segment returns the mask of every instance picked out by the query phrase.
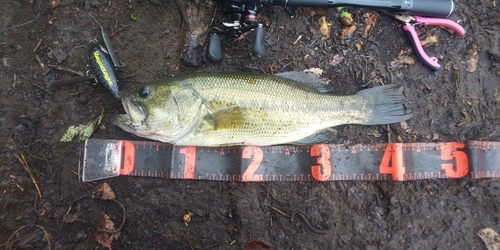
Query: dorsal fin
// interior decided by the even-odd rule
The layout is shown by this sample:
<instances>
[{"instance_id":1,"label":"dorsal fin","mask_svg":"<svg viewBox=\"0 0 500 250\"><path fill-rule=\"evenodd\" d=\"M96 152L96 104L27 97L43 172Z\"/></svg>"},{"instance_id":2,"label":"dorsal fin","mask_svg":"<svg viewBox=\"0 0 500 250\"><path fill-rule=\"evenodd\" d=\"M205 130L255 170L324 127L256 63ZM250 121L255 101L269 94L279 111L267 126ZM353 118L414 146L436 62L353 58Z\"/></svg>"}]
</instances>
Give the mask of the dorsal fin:
<instances>
[{"instance_id":1,"label":"dorsal fin","mask_svg":"<svg viewBox=\"0 0 500 250\"><path fill-rule=\"evenodd\" d=\"M273 75L277 76L292 80L300 84L306 88L317 92L324 93L331 92L334 88L331 86L324 80L313 73L309 72L303 72L289 71L291 72L287 72L277 73Z\"/></svg>"}]
</instances>

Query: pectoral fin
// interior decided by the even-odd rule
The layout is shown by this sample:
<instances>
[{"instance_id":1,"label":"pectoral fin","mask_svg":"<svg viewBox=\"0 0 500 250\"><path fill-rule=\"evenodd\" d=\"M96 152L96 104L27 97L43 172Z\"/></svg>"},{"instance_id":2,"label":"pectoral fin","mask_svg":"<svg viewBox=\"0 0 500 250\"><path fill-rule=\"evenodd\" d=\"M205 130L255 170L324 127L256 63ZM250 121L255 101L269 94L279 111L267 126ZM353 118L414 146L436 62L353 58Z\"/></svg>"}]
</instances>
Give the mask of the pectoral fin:
<instances>
[{"instance_id":1,"label":"pectoral fin","mask_svg":"<svg viewBox=\"0 0 500 250\"><path fill-rule=\"evenodd\" d=\"M274 74L274 75L292 80L298 83L304 87L313 91L324 93L330 92L334 89L333 88L332 86L328 85L328 83L313 73L305 72L298 72L293 71L289 72L285 72Z\"/></svg>"},{"instance_id":2,"label":"pectoral fin","mask_svg":"<svg viewBox=\"0 0 500 250\"><path fill-rule=\"evenodd\" d=\"M332 128L328 128L320 131L308 137L302 139L298 141L293 142L290 144L297 145L308 145L313 144L324 143L330 141L335 138L336 138L337 134L337 130L336 130Z\"/></svg>"},{"instance_id":3,"label":"pectoral fin","mask_svg":"<svg viewBox=\"0 0 500 250\"><path fill-rule=\"evenodd\" d=\"M231 106L224 109L215 112L205 117L204 120L213 126L214 129L217 130L237 128L243 125L245 120L245 116L240 107L235 106Z\"/></svg>"}]
</instances>

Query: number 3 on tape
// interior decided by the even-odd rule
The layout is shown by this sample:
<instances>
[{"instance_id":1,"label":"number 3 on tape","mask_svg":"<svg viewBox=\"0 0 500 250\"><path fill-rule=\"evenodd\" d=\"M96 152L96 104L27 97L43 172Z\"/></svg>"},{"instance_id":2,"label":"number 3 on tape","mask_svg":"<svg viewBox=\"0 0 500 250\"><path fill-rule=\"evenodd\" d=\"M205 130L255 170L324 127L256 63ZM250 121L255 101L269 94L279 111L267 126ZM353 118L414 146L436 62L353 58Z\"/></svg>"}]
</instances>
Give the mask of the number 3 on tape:
<instances>
[{"instance_id":1,"label":"number 3 on tape","mask_svg":"<svg viewBox=\"0 0 500 250\"><path fill-rule=\"evenodd\" d=\"M320 165L315 165L311 166L311 172L314 179L321 181L325 181L329 179L331 175L332 171L332 168L330 160L330 150L328 146L329 145L322 144L318 145L313 145L311 148L311 156L316 157L318 157L316 162Z\"/></svg>"}]
</instances>

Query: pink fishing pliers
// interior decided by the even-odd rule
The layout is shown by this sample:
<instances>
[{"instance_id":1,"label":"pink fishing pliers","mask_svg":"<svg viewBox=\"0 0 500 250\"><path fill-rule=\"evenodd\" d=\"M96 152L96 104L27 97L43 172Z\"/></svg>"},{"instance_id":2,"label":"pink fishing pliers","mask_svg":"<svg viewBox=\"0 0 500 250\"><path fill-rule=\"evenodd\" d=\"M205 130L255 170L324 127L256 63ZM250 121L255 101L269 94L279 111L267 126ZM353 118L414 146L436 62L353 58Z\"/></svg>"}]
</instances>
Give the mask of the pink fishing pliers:
<instances>
[{"instance_id":1,"label":"pink fishing pliers","mask_svg":"<svg viewBox=\"0 0 500 250\"><path fill-rule=\"evenodd\" d=\"M457 23L451 20L442 18L432 18L428 17L414 16L406 14L395 14L395 18L405 23L403 26L403 30L407 33L414 48L416 54L423 63L432 69L436 71L440 69L441 65L438 63L438 59L435 57L429 57L425 52L421 44L418 36L415 30L414 26L415 24L432 25L440 26L448 28L454 31L458 36L464 36L466 32L465 32L464 28Z\"/></svg>"}]
</instances>

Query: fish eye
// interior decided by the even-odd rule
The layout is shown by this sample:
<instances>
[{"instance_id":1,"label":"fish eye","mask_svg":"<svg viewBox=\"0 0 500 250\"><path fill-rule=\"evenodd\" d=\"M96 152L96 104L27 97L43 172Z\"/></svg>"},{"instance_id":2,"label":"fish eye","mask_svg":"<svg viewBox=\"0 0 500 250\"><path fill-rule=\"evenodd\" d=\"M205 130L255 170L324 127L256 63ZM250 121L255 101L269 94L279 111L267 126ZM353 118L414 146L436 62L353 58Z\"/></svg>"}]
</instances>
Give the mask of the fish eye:
<instances>
[{"instance_id":1,"label":"fish eye","mask_svg":"<svg viewBox=\"0 0 500 250\"><path fill-rule=\"evenodd\" d=\"M139 97L143 98L147 98L150 94L150 89L147 87L141 87L138 91L138 93Z\"/></svg>"}]
</instances>

